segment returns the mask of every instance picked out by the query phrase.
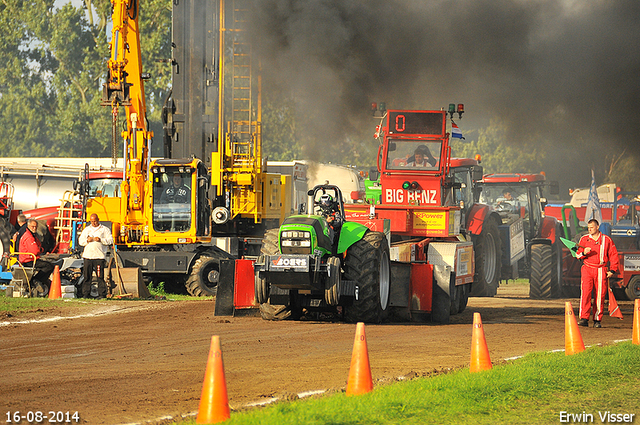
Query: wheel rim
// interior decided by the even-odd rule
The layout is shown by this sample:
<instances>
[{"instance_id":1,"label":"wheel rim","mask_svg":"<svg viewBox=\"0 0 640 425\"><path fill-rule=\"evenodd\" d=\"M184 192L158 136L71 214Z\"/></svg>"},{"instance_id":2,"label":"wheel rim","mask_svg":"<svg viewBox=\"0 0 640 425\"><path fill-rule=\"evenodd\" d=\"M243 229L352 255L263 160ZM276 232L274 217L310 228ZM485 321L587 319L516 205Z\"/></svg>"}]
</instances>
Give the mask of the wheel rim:
<instances>
[{"instance_id":1,"label":"wheel rim","mask_svg":"<svg viewBox=\"0 0 640 425\"><path fill-rule=\"evenodd\" d=\"M210 263L205 265L204 269L201 273L202 278L202 282L207 288L213 289L217 287L219 279L219 270L217 269L218 265L216 261L210 261Z\"/></svg>"},{"instance_id":2,"label":"wheel rim","mask_svg":"<svg viewBox=\"0 0 640 425\"><path fill-rule=\"evenodd\" d=\"M390 269L388 257L385 251L381 253L379 272L380 303L383 310L386 310L388 304L389 298L390 276Z\"/></svg>"},{"instance_id":3,"label":"wheel rim","mask_svg":"<svg viewBox=\"0 0 640 425\"><path fill-rule=\"evenodd\" d=\"M636 299L639 298L640 298L640 279L634 279L634 281L629 284L632 286L632 292Z\"/></svg>"},{"instance_id":4,"label":"wheel rim","mask_svg":"<svg viewBox=\"0 0 640 425\"><path fill-rule=\"evenodd\" d=\"M485 248L483 254L484 276L486 283L493 283L496 271L496 246L493 233L486 233L484 242Z\"/></svg>"}]
</instances>

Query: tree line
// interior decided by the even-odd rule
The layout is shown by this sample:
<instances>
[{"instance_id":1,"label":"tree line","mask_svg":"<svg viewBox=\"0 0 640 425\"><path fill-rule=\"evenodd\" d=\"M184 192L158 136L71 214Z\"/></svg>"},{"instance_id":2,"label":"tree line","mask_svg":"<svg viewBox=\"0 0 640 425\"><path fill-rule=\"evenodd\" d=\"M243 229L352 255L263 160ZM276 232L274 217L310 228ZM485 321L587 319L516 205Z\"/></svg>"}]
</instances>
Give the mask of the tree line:
<instances>
[{"instance_id":1,"label":"tree line","mask_svg":"<svg viewBox=\"0 0 640 425\"><path fill-rule=\"evenodd\" d=\"M111 5L109 0L84 0L82 7L75 7L70 3L59 6L52 0L4 0L0 5L0 61L3 65L0 80L0 157L107 157L111 155L111 116L109 108L99 105L109 52ZM358 166L365 169L376 164L377 144L371 137L373 124L363 131L363 136L347 135L331 149L311 149L315 142L301 129L307 120L302 111L296 109L295 94L286 94L265 87L263 91L263 153L271 160L311 159ZM152 155L162 155L162 134L161 111L164 100L171 86L171 0L145 0L139 16L144 71L151 74L151 79L144 81L150 127L156 133ZM500 121L495 119L486 128L464 129L466 140L453 140L452 146L455 157L473 157L478 153L482 154L485 172L537 172L544 170L554 147L552 141L521 142L514 144L508 138ZM615 151L604 162L602 169L597 170L599 180L616 182L628 191L640 188L635 176L639 160Z\"/></svg>"}]
</instances>

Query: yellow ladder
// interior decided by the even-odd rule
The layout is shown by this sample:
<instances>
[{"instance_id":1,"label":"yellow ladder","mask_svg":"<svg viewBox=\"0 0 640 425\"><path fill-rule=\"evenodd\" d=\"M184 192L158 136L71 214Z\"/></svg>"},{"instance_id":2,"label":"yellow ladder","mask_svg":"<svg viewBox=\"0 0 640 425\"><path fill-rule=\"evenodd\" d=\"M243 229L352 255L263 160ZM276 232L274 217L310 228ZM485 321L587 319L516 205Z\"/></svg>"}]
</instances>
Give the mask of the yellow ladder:
<instances>
[{"instance_id":1,"label":"yellow ladder","mask_svg":"<svg viewBox=\"0 0 640 425\"><path fill-rule=\"evenodd\" d=\"M261 222L262 212L262 186L259 175L262 171L261 148L261 111L260 78L256 84L253 77L252 48L245 34L249 13L252 6L252 0L232 0L232 18L231 45L232 49L231 84L231 120L227 135L232 157L231 165L236 173L249 173L253 175L253 186L236 186L232 200L234 204L233 213L238 214L250 214L257 223Z\"/></svg>"}]
</instances>

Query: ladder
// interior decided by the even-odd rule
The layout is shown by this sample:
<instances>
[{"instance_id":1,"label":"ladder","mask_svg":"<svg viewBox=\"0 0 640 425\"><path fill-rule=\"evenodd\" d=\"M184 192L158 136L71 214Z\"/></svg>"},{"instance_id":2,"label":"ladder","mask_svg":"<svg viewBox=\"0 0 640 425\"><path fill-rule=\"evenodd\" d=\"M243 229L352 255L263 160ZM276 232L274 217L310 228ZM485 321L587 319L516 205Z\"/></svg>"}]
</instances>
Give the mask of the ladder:
<instances>
[{"instance_id":1,"label":"ladder","mask_svg":"<svg viewBox=\"0 0 640 425\"><path fill-rule=\"evenodd\" d=\"M227 33L229 38L228 45L231 49L230 80L230 117L227 130L227 143L231 158L231 166L235 175L252 175L253 185L236 185L232 195L232 217L242 214L251 215L256 223L261 222L263 210L262 201L262 188L261 175L262 171L261 144L261 112L260 79L255 80L252 59L252 47L247 38L246 29L248 22L248 15L253 4L252 0L232 0L230 23Z\"/></svg>"},{"instance_id":2,"label":"ladder","mask_svg":"<svg viewBox=\"0 0 640 425\"><path fill-rule=\"evenodd\" d=\"M63 253L68 253L73 244L74 240L72 240L74 233L73 228L77 223L81 222L82 210L82 202L79 195L70 190L65 191L61 200L61 204L58 210L58 214L55 220L54 228L56 232L56 251Z\"/></svg>"},{"instance_id":3,"label":"ladder","mask_svg":"<svg viewBox=\"0 0 640 425\"><path fill-rule=\"evenodd\" d=\"M254 95L254 86L252 64L252 46L246 39L245 30L248 20L247 16L251 5L249 0L234 0L232 4L233 11L232 16L232 53L231 100L231 123L233 166L253 168L260 139L258 109Z\"/></svg>"}]
</instances>

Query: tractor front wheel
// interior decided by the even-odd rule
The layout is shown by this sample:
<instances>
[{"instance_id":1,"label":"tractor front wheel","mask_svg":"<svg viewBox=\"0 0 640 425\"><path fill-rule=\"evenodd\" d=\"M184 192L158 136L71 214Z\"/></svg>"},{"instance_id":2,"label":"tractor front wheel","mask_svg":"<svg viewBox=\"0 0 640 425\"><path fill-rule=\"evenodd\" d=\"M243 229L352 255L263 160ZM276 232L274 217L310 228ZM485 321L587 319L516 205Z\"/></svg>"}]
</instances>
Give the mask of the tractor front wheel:
<instances>
[{"instance_id":1,"label":"tractor front wheel","mask_svg":"<svg viewBox=\"0 0 640 425\"><path fill-rule=\"evenodd\" d=\"M327 263L329 274L325 288L325 301L328 305L333 306L337 306L339 301L339 293L338 295L341 270L340 261L338 257L333 256L328 259Z\"/></svg>"},{"instance_id":2,"label":"tractor front wheel","mask_svg":"<svg viewBox=\"0 0 640 425\"><path fill-rule=\"evenodd\" d=\"M633 301L640 298L640 275L636 275L630 280L628 285L625 290L625 292L629 300Z\"/></svg>"},{"instance_id":3,"label":"tractor front wheel","mask_svg":"<svg viewBox=\"0 0 640 425\"><path fill-rule=\"evenodd\" d=\"M472 286L471 296L476 296L491 297L496 295L499 282L501 266L501 258L502 252L500 235L497 224L494 220L487 220L483 225L480 235L474 237L474 245L476 268L475 279Z\"/></svg>"},{"instance_id":4,"label":"tractor front wheel","mask_svg":"<svg viewBox=\"0 0 640 425\"><path fill-rule=\"evenodd\" d=\"M261 277L257 271L255 275L254 285L255 297L257 303L262 304L267 302L269 298L270 287L265 277ZM262 256L259 261L265 259Z\"/></svg>"},{"instance_id":5,"label":"tractor front wheel","mask_svg":"<svg viewBox=\"0 0 640 425\"><path fill-rule=\"evenodd\" d=\"M533 299L544 299L557 298L560 294L560 285L557 279L561 278L561 271L559 278L558 263L557 246L545 244L535 244L531 246L531 262L530 285L530 291L529 296Z\"/></svg>"},{"instance_id":6,"label":"tractor front wheel","mask_svg":"<svg viewBox=\"0 0 640 425\"><path fill-rule=\"evenodd\" d=\"M264 320L278 321L288 319L300 319L302 312L302 308L298 307L295 297L298 295L289 294L289 303L283 304L271 304L269 300L270 290L270 283L256 274L255 279L255 291L261 315ZM266 231L262 241L261 251L261 255L275 255L279 253L278 241L279 229L271 229Z\"/></svg>"},{"instance_id":7,"label":"tractor front wheel","mask_svg":"<svg viewBox=\"0 0 640 425\"><path fill-rule=\"evenodd\" d=\"M368 231L362 239L352 245L347 251L344 264L345 278L356 282L358 289L358 296L351 306L345 307L345 319L350 322L369 322L378 323L383 321L388 313L390 286L390 266L389 249L384 233Z\"/></svg>"}]
</instances>

